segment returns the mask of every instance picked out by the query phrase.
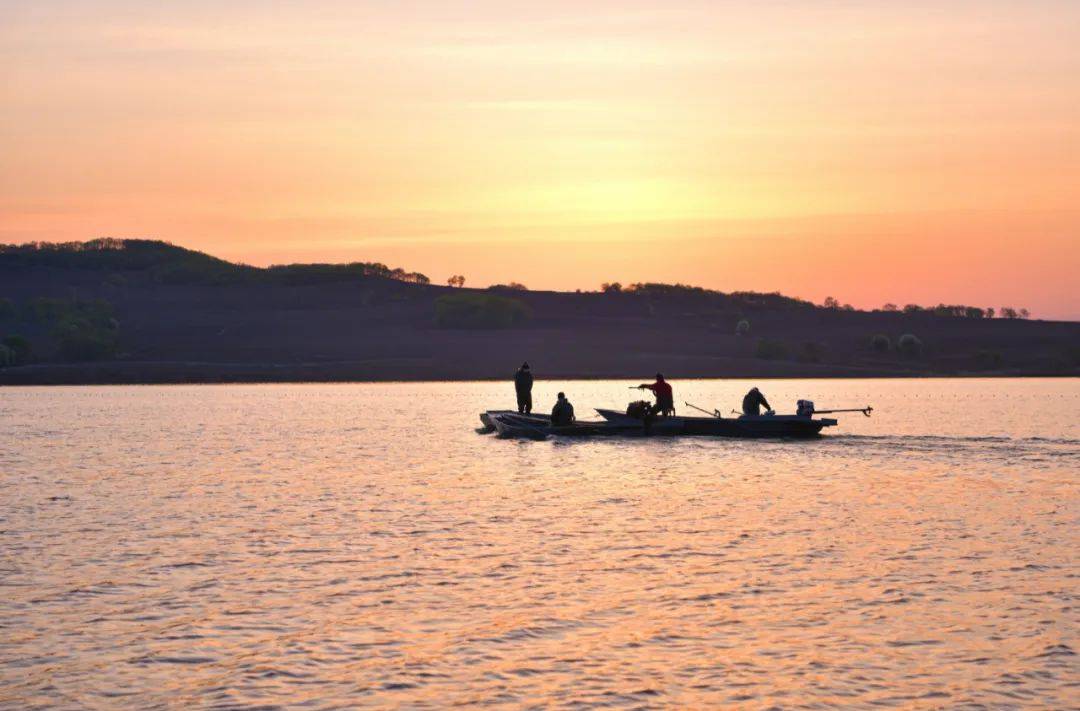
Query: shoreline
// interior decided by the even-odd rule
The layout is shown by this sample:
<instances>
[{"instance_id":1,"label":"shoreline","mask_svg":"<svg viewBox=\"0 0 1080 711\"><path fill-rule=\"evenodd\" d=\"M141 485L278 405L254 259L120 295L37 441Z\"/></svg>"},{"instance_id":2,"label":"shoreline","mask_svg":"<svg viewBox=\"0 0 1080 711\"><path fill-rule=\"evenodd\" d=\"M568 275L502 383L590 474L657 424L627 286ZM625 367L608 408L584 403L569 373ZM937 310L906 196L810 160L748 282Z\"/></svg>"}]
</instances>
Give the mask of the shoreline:
<instances>
[{"instance_id":1,"label":"shoreline","mask_svg":"<svg viewBox=\"0 0 1080 711\"><path fill-rule=\"evenodd\" d=\"M287 384L469 382L499 382L511 379L512 373L492 372L492 368L470 369L466 372L406 363L304 363L298 364L175 362L150 361L140 362L107 361L94 363L66 364L37 364L0 369L0 387L138 385ZM909 369L859 368L847 366L768 362L747 364L743 367L715 369L689 368L685 371L670 369L669 378L676 380L752 379L759 380L798 379L919 379L958 378L962 379L1053 378L1080 378L1080 369L1057 371L1018 369L977 372L964 371L948 372ZM646 369L615 366L609 369L551 370L536 379L540 381L567 380L574 381L640 379L649 375Z\"/></svg>"}]
</instances>

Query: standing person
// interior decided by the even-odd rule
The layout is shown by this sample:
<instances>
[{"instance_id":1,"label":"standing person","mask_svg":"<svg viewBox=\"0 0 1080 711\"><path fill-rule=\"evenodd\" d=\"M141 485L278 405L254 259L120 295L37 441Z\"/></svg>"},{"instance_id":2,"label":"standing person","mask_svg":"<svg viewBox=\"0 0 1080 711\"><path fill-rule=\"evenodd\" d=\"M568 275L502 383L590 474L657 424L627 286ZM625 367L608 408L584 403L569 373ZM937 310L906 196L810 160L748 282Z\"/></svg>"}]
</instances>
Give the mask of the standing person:
<instances>
[{"instance_id":1,"label":"standing person","mask_svg":"<svg viewBox=\"0 0 1080 711\"><path fill-rule=\"evenodd\" d=\"M557 401L551 413L551 421L553 426L560 426L573 424L575 420L574 409L572 405L567 399L564 392L559 392Z\"/></svg>"},{"instance_id":2,"label":"standing person","mask_svg":"<svg viewBox=\"0 0 1080 711\"><path fill-rule=\"evenodd\" d=\"M657 373L655 382L651 384L642 384L637 387L640 389L647 389L652 391L655 397L656 402L652 412L657 412L666 417L675 414L675 409L673 397L673 391L671 385L666 381L661 373Z\"/></svg>"},{"instance_id":3,"label":"standing person","mask_svg":"<svg viewBox=\"0 0 1080 711\"><path fill-rule=\"evenodd\" d=\"M772 409L767 400L757 387L753 387L744 397L742 405L743 414L746 416L760 416L760 406L765 406L767 411L771 411Z\"/></svg>"},{"instance_id":4,"label":"standing person","mask_svg":"<svg viewBox=\"0 0 1080 711\"><path fill-rule=\"evenodd\" d=\"M518 412L521 414L530 414L532 409L532 397L531 393L533 384L533 377L528 363L526 362L516 371L514 379L517 401Z\"/></svg>"}]
</instances>

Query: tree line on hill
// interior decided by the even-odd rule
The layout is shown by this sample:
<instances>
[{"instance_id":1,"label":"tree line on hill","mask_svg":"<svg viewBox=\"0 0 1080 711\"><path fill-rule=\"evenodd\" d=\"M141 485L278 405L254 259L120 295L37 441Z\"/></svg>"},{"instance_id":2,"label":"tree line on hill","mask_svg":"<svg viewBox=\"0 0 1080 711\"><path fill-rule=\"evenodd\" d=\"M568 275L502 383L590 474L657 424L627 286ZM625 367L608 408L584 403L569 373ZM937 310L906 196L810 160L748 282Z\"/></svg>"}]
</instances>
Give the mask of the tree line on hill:
<instances>
[{"instance_id":1,"label":"tree line on hill","mask_svg":"<svg viewBox=\"0 0 1080 711\"><path fill-rule=\"evenodd\" d=\"M0 245L0 266L92 269L110 272L104 279L115 286L124 286L127 277L122 272L145 272L153 282L165 284L224 285L259 283L296 286L324 284L346 280L372 278L421 285L430 285L430 279L424 274L391 267L378 262L355 262L340 264L285 264L261 268L228 261L158 240L101 238L89 241L57 243L35 242L19 245ZM819 306L807 300L785 296L777 292L766 293L741 291L727 293L683 284L604 282L599 289L603 294L623 294L661 298L684 298L710 301L717 305L780 310L824 308L830 310L853 311L858 310L830 296ZM908 315L929 314L942 317L1025 319L1030 316L1028 309L1006 306L998 309L959 305L924 306L909 304L902 307L889 303L876 312L901 312ZM512 281L488 287L492 292L522 292L528 289L522 284ZM451 287L464 288L465 276L453 275L447 281Z\"/></svg>"},{"instance_id":2,"label":"tree line on hill","mask_svg":"<svg viewBox=\"0 0 1080 711\"><path fill-rule=\"evenodd\" d=\"M1008 319L1026 319L1030 317L1030 312L1025 308L1001 307L998 311L991 307L985 309L973 306L940 304L926 307L916 304L907 304L902 309L893 303L887 303L877 312L895 313L900 312L910 315L925 313L931 313L936 316L960 318L985 319L999 318ZM822 305L826 308L852 310L850 305L839 306L838 302L829 296Z\"/></svg>"},{"instance_id":3,"label":"tree line on hill","mask_svg":"<svg viewBox=\"0 0 1080 711\"><path fill-rule=\"evenodd\" d=\"M259 283L287 285L310 285L356 278L377 278L421 285L430 284L430 279L426 275L388 266L377 262L355 262L343 264L296 264L276 265L264 268L229 262L204 253L156 240L103 238L84 242L51 243L35 242L19 245L0 245L0 265L19 267L34 267L102 270L114 272L109 277L121 286L124 278L121 272L146 272L154 282L165 284L224 285Z\"/></svg>"},{"instance_id":4,"label":"tree line on hill","mask_svg":"<svg viewBox=\"0 0 1080 711\"><path fill-rule=\"evenodd\" d=\"M860 310L829 295L820 306L807 300L785 296L777 292L768 293L741 291L727 293L684 284L646 283L633 283L625 286L618 282L603 282L599 292L606 294L626 294L652 296L717 298L740 302L744 305L775 309L812 309L817 308L835 311L855 312ZM872 310L878 313L903 313L907 315L926 314L943 317L981 319L985 318L1026 319L1031 316L1027 308L1002 307L998 310L965 305L955 305L939 304L935 306L923 306L916 304L907 304L902 308L888 302L880 309Z\"/></svg>"}]
</instances>

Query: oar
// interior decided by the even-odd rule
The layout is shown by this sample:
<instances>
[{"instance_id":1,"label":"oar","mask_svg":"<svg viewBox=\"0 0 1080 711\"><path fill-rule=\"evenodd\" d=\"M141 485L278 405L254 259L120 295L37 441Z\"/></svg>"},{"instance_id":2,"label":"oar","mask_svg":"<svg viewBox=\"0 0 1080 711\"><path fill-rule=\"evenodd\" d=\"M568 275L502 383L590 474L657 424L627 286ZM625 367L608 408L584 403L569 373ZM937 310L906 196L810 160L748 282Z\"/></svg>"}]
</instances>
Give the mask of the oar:
<instances>
[{"instance_id":1,"label":"oar","mask_svg":"<svg viewBox=\"0 0 1080 711\"><path fill-rule=\"evenodd\" d=\"M722 418L721 413L717 410L709 411L685 401L684 400L684 404L694 409L704 413L718 418Z\"/></svg>"},{"instance_id":2,"label":"oar","mask_svg":"<svg viewBox=\"0 0 1080 711\"><path fill-rule=\"evenodd\" d=\"M873 407L868 406L864 408L822 410L814 410L813 414L831 414L853 412L861 412L865 417L870 417L873 410Z\"/></svg>"}]
</instances>

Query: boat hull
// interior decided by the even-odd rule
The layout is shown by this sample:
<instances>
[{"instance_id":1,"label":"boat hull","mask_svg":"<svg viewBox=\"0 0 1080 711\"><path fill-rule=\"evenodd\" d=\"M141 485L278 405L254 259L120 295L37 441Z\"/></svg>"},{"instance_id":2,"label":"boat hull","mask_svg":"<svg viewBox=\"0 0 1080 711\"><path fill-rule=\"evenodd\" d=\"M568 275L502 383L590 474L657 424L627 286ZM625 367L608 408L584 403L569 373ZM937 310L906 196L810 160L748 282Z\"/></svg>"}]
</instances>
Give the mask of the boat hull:
<instances>
[{"instance_id":1,"label":"boat hull","mask_svg":"<svg viewBox=\"0 0 1080 711\"><path fill-rule=\"evenodd\" d=\"M542 421L546 423L550 423L550 416L537 414L523 415L514 410L493 410L480 413L479 417L483 425L486 432L493 432L497 430L495 422L495 418L502 416L526 417L535 420Z\"/></svg>"},{"instance_id":2,"label":"boat hull","mask_svg":"<svg viewBox=\"0 0 1080 711\"><path fill-rule=\"evenodd\" d=\"M743 438L810 438L818 436L823 428L837 425L837 420L789 415L743 416L735 418L709 417L660 417L648 423L615 410L597 409L603 420L595 422L579 422L563 426L552 426L549 416L537 414L524 415L508 410L498 410L481 413L480 417L486 432L496 432L503 437L525 437L535 439L543 439L549 436L576 437L615 436L701 436Z\"/></svg>"},{"instance_id":3,"label":"boat hull","mask_svg":"<svg viewBox=\"0 0 1080 711\"><path fill-rule=\"evenodd\" d=\"M579 422L569 425L557 426L551 424L549 417L539 416L528 416L504 412L502 413L487 413L495 429L500 437L544 439L550 436L579 437L608 436L624 434L633 434L633 430L641 430L640 426L629 427L604 421L592 422Z\"/></svg>"},{"instance_id":4,"label":"boat hull","mask_svg":"<svg viewBox=\"0 0 1080 711\"><path fill-rule=\"evenodd\" d=\"M823 428L836 425L838 421L831 419L817 419L792 415L774 415L768 416L728 418L714 417L683 417L657 418L652 424L651 430L668 431L678 435L750 438L808 438L818 436ZM617 424L641 423L642 421L615 410L597 409L598 413L607 421Z\"/></svg>"}]
</instances>

